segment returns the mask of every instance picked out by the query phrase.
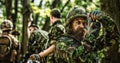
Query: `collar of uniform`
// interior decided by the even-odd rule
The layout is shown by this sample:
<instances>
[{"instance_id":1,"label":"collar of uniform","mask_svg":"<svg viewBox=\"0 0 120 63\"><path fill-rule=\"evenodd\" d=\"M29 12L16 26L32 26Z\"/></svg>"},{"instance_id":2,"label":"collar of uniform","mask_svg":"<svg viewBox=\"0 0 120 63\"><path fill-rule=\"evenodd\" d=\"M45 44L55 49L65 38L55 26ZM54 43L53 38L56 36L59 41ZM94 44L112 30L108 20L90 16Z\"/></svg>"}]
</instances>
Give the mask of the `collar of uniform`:
<instances>
[{"instance_id":1,"label":"collar of uniform","mask_svg":"<svg viewBox=\"0 0 120 63\"><path fill-rule=\"evenodd\" d=\"M61 21L60 20L56 20L58 21L54 22L52 26L56 26L55 25L60 23L61 25Z\"/></svg>"}]
</instances>

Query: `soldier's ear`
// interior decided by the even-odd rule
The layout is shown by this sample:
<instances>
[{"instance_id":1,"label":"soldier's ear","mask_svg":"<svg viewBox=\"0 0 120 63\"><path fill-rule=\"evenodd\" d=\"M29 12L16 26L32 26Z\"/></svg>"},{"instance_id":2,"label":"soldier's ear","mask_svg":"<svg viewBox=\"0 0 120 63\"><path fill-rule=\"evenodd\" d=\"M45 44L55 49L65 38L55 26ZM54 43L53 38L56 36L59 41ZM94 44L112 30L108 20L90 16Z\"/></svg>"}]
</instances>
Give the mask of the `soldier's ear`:
<instances>
[{"instance_id":1,"label":"soldier's ear","mask_svg":"<svg viewBox=\"0 0 120 63\"><path fill-rule=\"evenodd\" d=\"M53 19L53 16L50 16L50 19Z\"/></svg>"},{"instance_id":2,"label":"soldier's ear","mask_svg":"<svg viewBox=\"0 0 120 63\"><path fill-rule=\"evenodd\" d=\"M53 19L56 17L52 16L52 20Z\"/></svg>"}]
</instances>

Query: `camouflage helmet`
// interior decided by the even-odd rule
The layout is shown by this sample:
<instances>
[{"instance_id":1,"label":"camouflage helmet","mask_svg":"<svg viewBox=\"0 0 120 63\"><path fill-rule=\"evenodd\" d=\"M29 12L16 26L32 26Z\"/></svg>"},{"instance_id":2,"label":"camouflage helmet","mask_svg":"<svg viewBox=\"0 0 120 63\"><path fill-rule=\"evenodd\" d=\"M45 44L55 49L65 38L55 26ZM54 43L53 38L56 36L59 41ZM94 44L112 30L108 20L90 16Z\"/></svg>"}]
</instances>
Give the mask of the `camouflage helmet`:
<instances>
[{"instance_id":1,"label":"camouflage helmet","mask_svg":"<svg viewBox=\"0 0 120 63\"><path fill-rule=\"evenodd\" d=\"M65 25L66 31L69 35L70 34L72 33L71 25L73 24L71 24L73 20L74 19L78 17L82 17L86 19L87 21L87 14L84 8L75 7L71 9L66 17L66 21Z\"/></svg>"},{"instance_id":2,"label":"camouflage helmet","mask_svg":"<svg viewBox=\"0 0 120 63\"><path fill-rule=\"evenodd\" d=\"M84 8L75 7L71 9L66 17L66 25L70 24L74 18L75 19L76 17L80 17L87 18L87 16L86 12Z\"/></svg>"},{"instance_id":3,"label":"camouflage helmet","mask_svg":"<svg viewBox=\"0 0 120 63\"><path fill-rule=\"evenodd\" d=\"M0 25L2 31L8 30L12 30L13 26L13 23L9 20L5 20L1 23L1 27Z\"/></svg>"}]
</instances>

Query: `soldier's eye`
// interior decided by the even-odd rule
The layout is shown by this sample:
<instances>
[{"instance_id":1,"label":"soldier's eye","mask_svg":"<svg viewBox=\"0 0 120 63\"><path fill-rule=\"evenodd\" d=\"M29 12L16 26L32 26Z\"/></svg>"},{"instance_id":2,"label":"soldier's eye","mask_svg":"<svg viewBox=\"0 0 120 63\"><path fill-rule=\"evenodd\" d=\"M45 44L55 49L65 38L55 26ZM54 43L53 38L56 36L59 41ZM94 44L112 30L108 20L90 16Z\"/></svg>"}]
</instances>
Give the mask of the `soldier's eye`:
<instances>
[{"instance_id":1,"label":"soldier's eye","mask_svg":"<svg viewBox=\"0 0 120 63\"><path fill-rule=\"evenodd\" d=\"M29 29L30 31L32 30L30 29Z\"/></svg>"},{"instance_id":2,"label":"soldier's eye","mask_svg":"<svg viewBox=\"0 0 120 63\"><path fill-rule=\"evenodd\" d=\"M86 24L87 23L83 23L84 27Z\"/></svg>"},{"instance_id":3,"label":"soldier's eye","mask_svg":"<svg viewBox=\"0 0 120 63\"><path fill-rule=\"evenodd\" d=\"M79 20L78 22L77 20L77 24L80 24Z\"/></svg>"}]
</instances>

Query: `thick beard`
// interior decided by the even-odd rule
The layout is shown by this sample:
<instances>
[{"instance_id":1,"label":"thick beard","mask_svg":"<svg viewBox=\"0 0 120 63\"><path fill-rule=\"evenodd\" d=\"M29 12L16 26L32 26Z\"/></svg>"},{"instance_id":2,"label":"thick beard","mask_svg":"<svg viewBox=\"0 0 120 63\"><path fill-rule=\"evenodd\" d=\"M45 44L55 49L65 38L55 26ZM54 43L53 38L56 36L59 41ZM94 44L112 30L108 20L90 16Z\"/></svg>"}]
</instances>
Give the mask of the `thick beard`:
<instances>
[{"instance_id":1,"label":"thick beard","mask_svg":"<svg viewBox=\"0 0 120 63\"><path fill-rule=\"evenodd\" d=\"M85 38L86 33L86 29L82 28L78 28L75 32L74 31L72 36L73 36L76 40L81 41Z\"/></svg>"}]
</instances>

